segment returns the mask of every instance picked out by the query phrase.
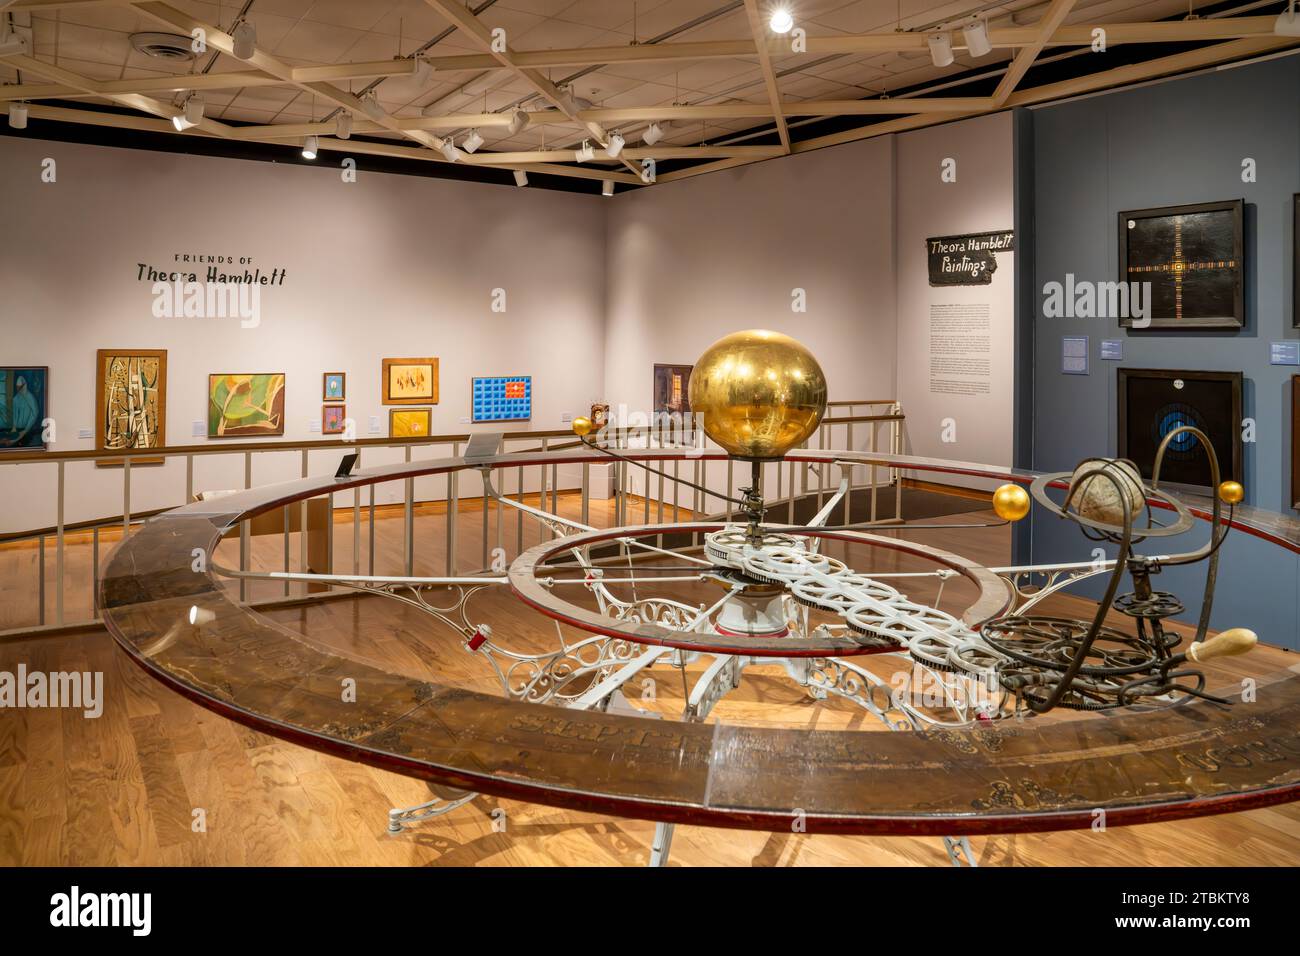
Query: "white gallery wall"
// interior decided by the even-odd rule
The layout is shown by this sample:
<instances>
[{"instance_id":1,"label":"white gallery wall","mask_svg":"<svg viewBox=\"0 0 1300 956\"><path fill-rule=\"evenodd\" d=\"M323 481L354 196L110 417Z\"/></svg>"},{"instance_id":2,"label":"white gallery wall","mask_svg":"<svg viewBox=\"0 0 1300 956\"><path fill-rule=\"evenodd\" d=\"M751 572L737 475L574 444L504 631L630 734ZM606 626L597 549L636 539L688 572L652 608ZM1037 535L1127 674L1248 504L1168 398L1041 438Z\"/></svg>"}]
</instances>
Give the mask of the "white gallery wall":
<instances>
[{"instance_id":1,"label":"white gallery wall","mask_svg":"<svg viewBox=\"0 0 1300 956\"><path fill-rule=\"evenodd\" d=\"M0 186L5 225L0 234L0 318L4 331L0 364L50 366L50 412L57 425L56 450L92 449L95 414L95 351L101 348L167 349L167 444L221 444L193 432L193 422L205 421L209 373L285 372L286 429L282 440L319 439L323 371L347 372L347 409L360 437L370 437L370 417L379 416L379 435L388 435L388 409L381 404L381 361L383 357L436 356L440 359L440 402L433 406L433 432L446 434L493 428L470 425L470 379L476 375L532 374L535 400L533 421L504 428L559 429L563 414L580 412L603 393L604 214L601 197L368 172L363 157L356 183L345 183L335 160L308 167L0 137ZM251 268L285 270L284 284L263 289L259 326L243 329L236 319L154 318L150 282L138 280L138 263L169 270L185 254L251 258ZM0 530L54 523L54 465L38 480L29 467L5 466L0 456ZM121 470L69 464L67 522L122 512ZM135 510L177 504L185 494L184 462L132 469L132 499ZM243 487L242 455L195 458L195 490ZM295 477L302 466L298 452L256 457L255 484ZM332 468L342 453L313 453L312 473ZM364 454L364 465L400 459L401 451ZM56 182L40 181L44 158L56 160ZM495 289L505 291L505 312L492 311ZM402 488L392 485L378 500L395 500Z\"/></svg>"},{"instance_id":2,"label":"white gallery wall","mask_svg":"<svg viewBox=\"0 0 1300 956\"><path fill-rule=\"evenodd\" d=\"M989 285L931 286L929 279L926 239L1013 229L1013 156L1012 113L1000 113L896 136L897 190L897 393L907 417L908 453L920 456L1010 465L1012 456L1015 252L995 253L996 267ZM944 482L992 487L992 483L946 475ZM961 316L961 326L954 326L952 316Z\"/></svg>"},{"instance_id":3,"label":"white gallery wall","mask_svg":"<svg viewBox=\"0 0 1300 956\"><path fill-rule=\"evenodd\" d=\"M363 160L356 183L343 183L338 164L286 165L0 137L0 186L5 228L0 233L0 315L5 335L0 364L50 366L50 410L58 426L56 450L92 449L95 407L96 349L168 349L167 444L220 445L193 431L205 419L209 373L285 372L287 440L319 439L322 372L347 372L347 410L361 438L388 434L388 410L380 401L380 370L383 357L438 356L441 395L432 415L435 434L496 429L468 424L472 375L532 374L535 400L533 422L507 428L553 429L598 399L644 412L651 407L654 363L691 364L713 340L739 328L766 327L789 333L809 346L826 370L832 400L899 398L907 415L910 452L1007 464L1011 454L1012 255L1002 254L992 287L933 289L926 280L926 237L1011 228L1011 116L1002 115L876 138L603 197L367 172ZM155 318L139 265L170 270L183 255L234 257L234 269L284 270L284 282L263 290L260 325L244 330L235 319ZM931 303L966 297L989 300L993 362L988 394L960 397L956 443L941 443L938 422L951 414L953 396L930 393L927 372ZM0 531L54 523L55 466L9 467L0 456ZM121 513L120 470L69 464L67 522ZM175 505L184 496L184 462L132 469L133 510ZM195 458L196 490L243 487L242 455ZM300 454L255 455L254 485L298 476ZM363 466L401 460L400 450L366 450ZM312 452L311 473L333 470L338 452ZM442 497L442 480L418 481L417 498ZM956 157L958 182L940 182L939 162ZM40 181L45 158L57 162L57 182ZM382 488L379 502L400 500L402 488ZM505 312L492 311L497 289L505 292Z\"/></svg>"}]
</instances>

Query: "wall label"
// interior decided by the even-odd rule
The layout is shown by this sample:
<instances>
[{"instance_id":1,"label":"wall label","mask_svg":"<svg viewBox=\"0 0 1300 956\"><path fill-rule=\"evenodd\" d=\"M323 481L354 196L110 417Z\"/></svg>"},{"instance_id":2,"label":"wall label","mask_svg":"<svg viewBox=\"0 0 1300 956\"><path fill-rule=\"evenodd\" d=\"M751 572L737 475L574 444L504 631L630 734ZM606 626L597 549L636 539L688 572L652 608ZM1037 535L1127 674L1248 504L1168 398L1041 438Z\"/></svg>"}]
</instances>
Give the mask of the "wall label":
<instances>
[{"instance_id":1,"label":"wall label","mask_svg":"<svg viewBox=\"0 0 1300 956\"><path fill-rule=\"evenodd\" d=\"M989 285L997 266L995 253L1014 251L1014 231L1002 231L929 238L925 239L928 256L929 282L932 286Z\"/></svg>"},{"instance_id":2,"label":"wall label","mask_svg":"<svg viewBox=\"0 0 1300 956\"><path fill-rule=\"evenodd\" d=\"M1089 336L1062 336L1061 370L1063 374L1089 375L1088 363L1089 353Z\"/></svg>"},{"instance_id":3,"label":"wall label","mask_svg":"<svg viewBox=\"0 0 1300 956\"><path fill-rule=\"evenodd\" d=\"M1270 342L1270 364L1296 366L1300 365L1300 341Z\"/></svg>"}]
</instances>

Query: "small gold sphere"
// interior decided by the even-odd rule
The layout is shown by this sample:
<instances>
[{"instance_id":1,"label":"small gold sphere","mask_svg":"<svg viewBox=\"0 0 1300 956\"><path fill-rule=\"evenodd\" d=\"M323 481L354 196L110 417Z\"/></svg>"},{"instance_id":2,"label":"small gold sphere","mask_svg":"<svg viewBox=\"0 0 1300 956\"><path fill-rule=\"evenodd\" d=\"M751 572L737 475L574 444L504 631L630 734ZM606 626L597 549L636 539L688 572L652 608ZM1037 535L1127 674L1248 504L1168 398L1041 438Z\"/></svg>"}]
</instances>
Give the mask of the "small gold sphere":
<instances>
[{"instance_id":1,"label":"small gold sphere","mask_svg":"<svg viewBox=\"0 0 1300 956\"><path fill-rule=\"evenodd\" d=\"M1244 489L1241 483L1233 480L1228 480L1220 483L1218 487L1218 496L1221 501L1230 505L1235 505L1241 503L1244 498Z\"/></svg>"},{"instance_id":2,"label":"small gold sphere","mask_svg":"<svg viewBox=\"0 0 1300 956\"><path fill-rule=\"evenodd\" d=\"M730 454L748 460L778 459L809 437L818 427L826 408L827 388L824 372L810 351L788 335L766 330L748 330L729 334L711 345L694 365L690 378L689 396L692 413L700 416L705 433Z\"/></svg>"},{"instance_id":3,"label":"small gold sphere","mask_svg":"<svg viewBox=\"0 0 1300 956\"><path fill-rule=\"evenodd\" d=\"M580 437L586 437L592 430L593 426L591 420L585 416L577 416L572 421L571 426L574 433Z\"/></svg>"},{"instance_id":4,"label":"small gold sphere","mask_svg":"<svg viewBox=\"0 0 1300 956\"><path fill-rule=\"evenodd\" d=\"M993 509L999 518L1013 522L1021 520L1029 514L1031 502L1028 492L1018 484L1008 483L997 488L993 494L992 501Z\"/></svg>"}]
</instances>

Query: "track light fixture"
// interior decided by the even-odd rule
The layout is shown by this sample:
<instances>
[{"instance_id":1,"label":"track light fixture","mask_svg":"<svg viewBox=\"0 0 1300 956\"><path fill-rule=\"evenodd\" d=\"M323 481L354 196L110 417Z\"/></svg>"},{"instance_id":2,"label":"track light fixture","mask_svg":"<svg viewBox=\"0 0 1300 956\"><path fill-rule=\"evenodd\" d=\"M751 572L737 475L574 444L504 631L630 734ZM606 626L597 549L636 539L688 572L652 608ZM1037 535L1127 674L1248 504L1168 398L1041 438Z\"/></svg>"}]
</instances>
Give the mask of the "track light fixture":
<instances>
[{"instance_id":1,"label":"track light fixture","mask_svg":"<svg viewBox=\"0 0 1300 956\"><path fill-rule=\"evenodd\" d=\"M424 57L418 56L413 56L414 64L411 76L417 86L422 87L427 85L433 73L433 67Z\"/></svg>"},{"instance_id":2,"label":"track light fixture","mask_svg":"<svg viewBox=\"0 0 1300 956\"><path fill-rule=\"evenodd\" d=\"M1296 8L1296 0L1290 0L1288 7L1276 20L1273 29L1275 34L1282 36L1300 36L1300 13Z\"/></svg>"},{"instance_id":3,"label":"track light fixture","mask_svg":"<svg viewBox=\"0 0 1300 956\"><path fill-rule=\"evenodd\" d=\"M253 24L244 18L236 23L231 32L231 36L233 43L232 53L238 59L247 60L251 59L255 52L256 42L256 30Z\"/></svg>"},{"instance_id":4,"label":"track light fixture","mask_svg":"<svg viewBox=\"0 0 1300 956\"><path fill-rule=\"evenodd\" d=\"M604 180L602 183L602 196L607 197L612 197L614 194L614 182L611 180Z\"/></svg>"},{"instance_id":5,"label":"track light fixture","mask_svg":"<svg viewBox=\"0 0 1300 956\"><path fill-rule=\"evenodd\" d=\"M521 108L516 107L511 113L511 117L510 122L507 128L510 135L515 135L522 131L530 122L529 114Z\"/></svg>"},{"instance_id":6,"label":"track light fixture","mask_svg":"<svg viewBox=\"0 0 1300 956\"><path fill-rule=\"evenodd\" d=\"M954 63L954 56L952 50L951 39L948 33L944 32L931 34L928 38L928 44L933 64L937 67L945 67Z\"/></svg>"},{"instance_id":7,"label":"track light fixture","mask_svg":"<svg viewBox=\"0 0 1300 956\"><path fill-rule=\"evenodd\" d=\"M14 101L9 104L8 115L8 122L11 129L23 129L27 128L28 120L28 105L24 102L18 101Z\"/></svg>"},{"instance_id":8,"label":"track light fixture","mask_svg":"<svg viewBox=\"0 0 1300 956\"><path fill-rule=\"evenodd\" d=\"M777 8L772 13L769 22L769 27L774 33L783 34L789 33L793 26L793 19L791 14L786 8Z\"/></svg>"},{"instance_id":9,"label":"track light fixture","mask_svg":"<svg viewBox=\"0 0 1300 956\"><path fill-rule=\"evenodd\" d=\"M346 111L340 111L336 118L336 136L341 139L347 140L351 134L353 123L353 119L352 114Z\"/></svg>"},{"instance_id":10,"label":"track light fixture","mask_svg":"<svg viewBox=\"0 0 1300 956\"><path fill-rule=\"evenodd\" d=\"M191 93L183 103L181 112L172 117L172 123L175 129L179 132L198 125L202 120L204 112L204 102L201 97Z\"/></svg>"},{"instance_id":11,"label":"track light fixture","mask_svg":"<svg viewBox=\"0 0 1300 956\"><path fill-rule=\"evenodd\" d=\"M471 130L462 143L462 147L465 152L472 154L483 145L484 140L476 128Z\"/></svg>"},{"instance_id":12,"label":"track light fixture","mask_svg":"<svg viewBox=\"0 0 1300 956\"><path fill-rule=\"evenodd\" d=\"M442 155L449 162L454 163L460 160L464 155L461 150L457 148L452 138L449 137L443 141L441 148Z\"/></svg>"},{"instance_id":13,"label":"track light fixture","mask_svg":"<svg viewBox=\"0 0 1300 956\"><path fill-rule=\"evenodd\" d=\"M304 140L301 154L304 159L311 160L316 159L318 151L318 138L314 135L309 135Z\"/></svg>"},{"instance_id":14,"label":"track light fixture","mask_svg":"<svg viewBox=\"0 0 1300 956\"><path fill-rule=\"evenodd\" d=\"M989 38L987 21L983 19L978 19L963 27L962 34L969 53L972 57L977 58L985 56L993 49Z\"/></svg>"},{"instance_id":15,"label":"track light fixture","mask_svg":"<svg viewBox=\"0 0 1300 956\"><path fill-rule=\"evenodd\" d=\"M609 141L605 149L607 156L613 159L617 159L624 147L625 143L625 139L620 132L615 131L610 134Z\"/></svg>"},{"instance_id":16,"label":"track light fixture","mask_svg":"<svg viewBox=\"0 0 1300 956\"><path fill-rule=\"evenodd\" d=\"M575 160L580 163L584 162L588 162L594 159L594 149L587 140L583 140L581 147L574 152Z\"/></svg>"},{"instance_id":17,"label":"track light fixture","mask_svg":"<svg viewBox=\"0 0 1300 956\"><path fill-rule=\"evenodd\" d=\"M383 108L378 102L376 95L374 91L370 91L360 98L360 102L364 111L372 118L378 120L383 118L384 114Z\"/></svg>"},{"instance_id":18,"label":"track light fixture","mask_svg":"<svg viewBox=\"0 0 1300 956\"><path fill-rule=\"evenodd\" d=\"M515 170L513 173L515 182L518 187L525 187L528 183L528 178L526 170Z\"/></svg>"},{"instance_id":19,"label":"track light fixture","mask_svg":"<svg viewBox=\"0 0 1300 956\"><path fill-rule=\"evenodd\" d=\"M646 146L652 146L661 140L664 134L660 125L656 122L651 122L642 136L643 142Z\"/></svg>"}]
</instances>

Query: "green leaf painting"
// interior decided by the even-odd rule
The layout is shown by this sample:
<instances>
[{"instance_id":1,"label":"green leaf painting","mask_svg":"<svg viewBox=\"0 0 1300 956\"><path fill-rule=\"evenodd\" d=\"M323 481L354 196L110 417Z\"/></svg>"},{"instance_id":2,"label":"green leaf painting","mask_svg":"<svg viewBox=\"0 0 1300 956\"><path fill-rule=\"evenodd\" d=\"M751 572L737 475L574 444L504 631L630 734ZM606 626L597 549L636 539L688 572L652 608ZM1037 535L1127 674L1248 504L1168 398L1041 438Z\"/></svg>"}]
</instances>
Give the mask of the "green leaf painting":
<instances>
[{"instance_id":1,"label":"green leaf painting","mask_svg":"<svg viewBox=\"0 0 1300 956\"><path fill-rule=\"evenodd\" d=\"M285 375L281 373L264 374L214 374L209 376L208 437L213 438L259 436L278 436L284 434L284 409Z\"/></svg>"}]
</instances>

